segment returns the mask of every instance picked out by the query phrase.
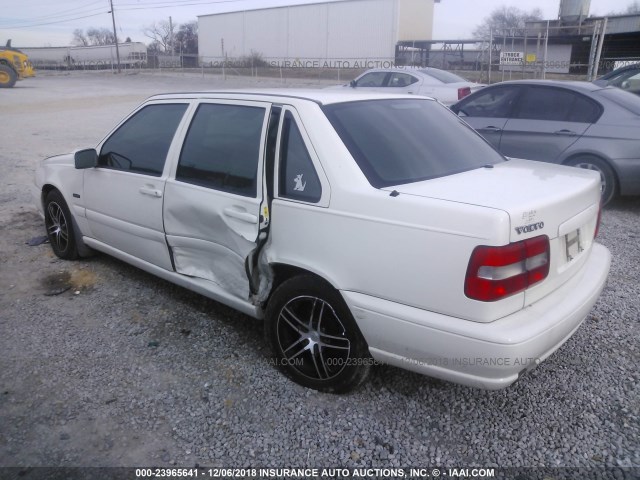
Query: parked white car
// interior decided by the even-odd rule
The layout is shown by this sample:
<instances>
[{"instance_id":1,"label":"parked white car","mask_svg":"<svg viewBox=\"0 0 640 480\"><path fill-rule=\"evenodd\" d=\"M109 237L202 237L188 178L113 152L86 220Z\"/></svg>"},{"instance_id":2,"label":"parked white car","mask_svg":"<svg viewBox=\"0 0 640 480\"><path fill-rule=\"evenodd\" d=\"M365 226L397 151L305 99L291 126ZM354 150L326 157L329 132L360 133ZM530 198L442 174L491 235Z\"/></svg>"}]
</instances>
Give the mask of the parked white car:
<instances>
[{"instance_id":1,"label":"parked white car","mask_svg":"<svg viewBox=\"0 0 640 480\"><path fill-rule=\"evenodd\" d=\"M374 360L472 386L494 389L508 386L559 348L578 328L598 298L609 272L610 252L594 241L599 220L600 178L595 172L539 162L505 159L452 112L434 100L411 95L391 96L334 91L270 90L161 95L148 99L94 148L44 159L36 169L33 194L56 256L71 260L98 250L265 321L265 332L282 372L300 384L323 391L345 392L363 382Z\"/></svg>"},{"instance_id":2,"label":"parked white car","mask_svg":"<svg viewBox=\"0 0 640 480\"><path fill-rule=\"evenodd\" d=\"M447 71L429 67L419 68L406 67L406 68L373 69L368 70L348 84L332 88L351 88L356 91L392 93L399 94L411 94L428 96L436 99L448 106L458 101L486 85L471 82L453 73Z\"/></svg>"}]
</instances>

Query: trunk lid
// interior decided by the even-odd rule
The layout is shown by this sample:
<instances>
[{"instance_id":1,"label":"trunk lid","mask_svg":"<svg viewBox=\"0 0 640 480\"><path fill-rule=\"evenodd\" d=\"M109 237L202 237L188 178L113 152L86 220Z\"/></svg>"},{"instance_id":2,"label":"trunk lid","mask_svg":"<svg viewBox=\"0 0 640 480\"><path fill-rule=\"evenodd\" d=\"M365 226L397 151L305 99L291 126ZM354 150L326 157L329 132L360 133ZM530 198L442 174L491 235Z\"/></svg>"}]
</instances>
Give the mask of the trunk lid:
<instances>
[{"instance_id":1,"label":"trunk lid","mask_svg":"<svg viewBox=\"0 0 640 480\"><path fill-rule=\"evenodd\" d=\"M576 168L523 160L515 159L486 168L482 168L440 178L384 188L389 191L395 190L402 194L415 195L498 209L508 213L511 223L509 239L513 242L544 234L551 239L557 237L560 225L592 206L599 203L600 177L594 172Z\"/></svg>"},{"instance_id":2,"label":"trunk lid","mask_svg":"<svg viewBox=\"0 0 640 480\"><path fill-rule=\"evenodd\" d=\"M600 177L594 172L576 168L525 160L513 159L507 162L444 177L385 188L388 192L394 190L402 194L426 197L502 210L508 214L510 221L509 232L493 232L492 238L509 238L508 243L515 242L546 234L550 240L550 268L548 278L525 292L525 306L549 293L576 273L585 261L593 243L600 202Z\"/></svg>"}]
</instances>

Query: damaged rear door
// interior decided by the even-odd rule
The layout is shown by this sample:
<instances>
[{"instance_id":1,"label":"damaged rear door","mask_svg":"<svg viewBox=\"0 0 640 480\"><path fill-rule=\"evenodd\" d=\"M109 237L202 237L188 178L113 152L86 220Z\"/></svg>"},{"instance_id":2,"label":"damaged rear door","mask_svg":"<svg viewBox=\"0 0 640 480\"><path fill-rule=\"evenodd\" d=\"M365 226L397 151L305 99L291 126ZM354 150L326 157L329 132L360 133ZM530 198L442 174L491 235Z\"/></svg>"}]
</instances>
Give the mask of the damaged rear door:
<instances>
[{"instance_id":1,"label":"damaged rear door","mask_svg":"<svg viewBox=\"0 0 640 480\"><path fill-rule=\"evenodd\" d=\"M220 100L203 102L198 106L186 136L176 170L175 177L168 180L165 188L164 221L167 242L171 250L175 271L180 274L209 280L234 296L247 300L249 296L249 283L245 268L245 259L256 246L261 224L267 222L268 218L260 216L265 191L263 178L266 129L271 105L265 102Z\"/></svg>"}]
</instances>

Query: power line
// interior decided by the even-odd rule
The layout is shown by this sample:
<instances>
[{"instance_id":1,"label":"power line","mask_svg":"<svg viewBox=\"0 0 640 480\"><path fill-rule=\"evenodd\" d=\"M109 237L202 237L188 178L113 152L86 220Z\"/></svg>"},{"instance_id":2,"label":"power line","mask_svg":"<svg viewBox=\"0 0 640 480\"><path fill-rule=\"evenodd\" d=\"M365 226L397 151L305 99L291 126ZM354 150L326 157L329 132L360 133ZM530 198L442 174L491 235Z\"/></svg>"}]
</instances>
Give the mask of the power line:
<instances>
[{"instance_id":1,"label":"power line","mask_svg":"<svg viewBox=\"0 0 640 480\"><path fill-rule=\"evenodd\" d=\"M72 18L61 20L39 23L23 25L6 25L0 26L0 30L4 29L23 28L27 28L39 26L49 25L68 22L81 19L93 17L106 14L109 12L104 10L103 12Z\"/></svg>"},{"instance_id":2,"label":"power line","mask_svg":"<svg viewBox=\"0 0 640 480\"><path fill-rule=\"evenodd\" d=\"M71 22L77 20L99 16L111 11L99 11L99 8L88 8L94 5L102 3L105 0L97 0L89 3L48 15L43 15L22 20L4 21L0 20L0 30L4 29L27 28ZM122 11L157 9L186 6L212 5L216 4L237 3L246 0L181 0L165 1L161 0L142 5L139 3L117 3L113 6ZM86 15L77 15L86 13Z\"/></svg>"},{"instance_id":3,"label":"power line","mask_svg":"<svg viewBox=\"0 0 640 480\"><path fill-rule=\"evenodd\" d=\"M99 0L69 9L47 15L43 15L29 18L11 21L4 21L0 20L0 29L28 28L69 22L101 15L110 11L105 11L98 8L89 8L93 5L103 3L103 1ZM244 0L175 0L170 2L166 1L156 1L143 6L139 3L130 3L117 4L113 5L120 10L137 10L169 8L179 6L191 6L228 3L235 3Z\"/></svg>"},{"instance_id":4,"label":"power line","mask_svg":"<svg viewBox=\"0 0 640 480\"><path fill-rule=\"evenodd\" d=\"M121 10L136 10L155 9L168 8L180 6L192 6L227 3L235 3L242 0L207 0L203 1L191 0L185 0L182 2L177 1L168 3L149 4L145 6L139 6L139 4L117 4L116 6Z\"/></svg>"},{"instance_id":5,"label":"power line","mask_svg":"<svg viewBox=\"0 0 640 480\"><path fill-rule=\"evenodd\" d=\"M62 10L55 13L39 16L41 17L32 17L31 20L35 21L49 17L57 16L61 16L69 14L89 13L87 12L80 12L80 10L85 10L93 5L102 4L104 8L104 2L101 0L97 0L84 5L80 5L66 10ZM94 7L88 10L96 10L98 7Z\"/></svg>"},{"instance_id":6,"label":"power line","mask_svg":"<svg viewBox=\"0 0 640 480\"><path fill-rule=\"evenodd\" d=\"M36 22L52 20L56 19L56 17L66 17L90 14L100 10L98 7L92 7L92 5L101 4L105 5L103 1L100 0L94 1L87 4L77 6L73 8L59 11L55 13L51 13L33 17L26 19L0 20L0 24L5 24L9 23L14 24L18 23L19 24L26 23L28 24Z\"/></svg>"}]
</instances>

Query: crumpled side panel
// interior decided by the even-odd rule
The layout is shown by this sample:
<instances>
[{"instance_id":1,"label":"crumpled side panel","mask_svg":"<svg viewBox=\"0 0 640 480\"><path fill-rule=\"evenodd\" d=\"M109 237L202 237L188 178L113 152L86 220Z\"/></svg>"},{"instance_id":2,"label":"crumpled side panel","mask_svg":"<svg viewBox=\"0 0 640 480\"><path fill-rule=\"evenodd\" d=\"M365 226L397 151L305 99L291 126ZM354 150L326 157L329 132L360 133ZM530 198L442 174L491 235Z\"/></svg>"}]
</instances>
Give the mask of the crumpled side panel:
<instances>
[{"instance_id":1,"label":"crumpled side panel","mask_svg":"<svg viewBox=\"0 0 640 480\"><path fill-rule=\"evenodd\" d=\"M171 246L176 270L180 274L209 280L215 283L233 295L245 300L249 298L249 283L244 271L244 259L231 250L213 243L193 238L167 236L167 240Z\"/></svg>"}]
</instances>

